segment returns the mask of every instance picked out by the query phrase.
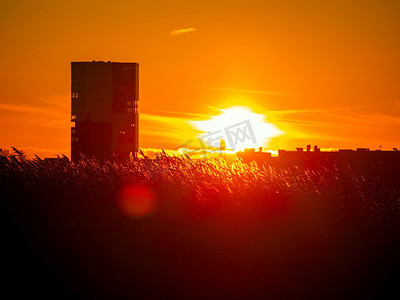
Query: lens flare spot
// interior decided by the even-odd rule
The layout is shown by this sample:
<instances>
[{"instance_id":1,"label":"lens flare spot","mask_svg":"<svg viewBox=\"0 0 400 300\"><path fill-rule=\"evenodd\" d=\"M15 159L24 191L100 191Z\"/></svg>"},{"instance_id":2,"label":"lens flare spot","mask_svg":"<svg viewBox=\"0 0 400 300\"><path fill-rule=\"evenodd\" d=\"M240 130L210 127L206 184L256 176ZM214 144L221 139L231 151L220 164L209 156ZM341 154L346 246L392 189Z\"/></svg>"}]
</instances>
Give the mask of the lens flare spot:
<instances>
[{"instance_id":1,"label":"lens flare spot","mask_svg":"<svg viewBox=\"0 0 400 300\"><path fill-rule=\"evenodd\" d=\"M155 199L153 194L150 189L145 186L141 185L130 185L121 189L118 198L118 206L122 213L130 217L135 218L143 218L149 215L154 211L155 205Z\"/></svg>"}]
</instances>

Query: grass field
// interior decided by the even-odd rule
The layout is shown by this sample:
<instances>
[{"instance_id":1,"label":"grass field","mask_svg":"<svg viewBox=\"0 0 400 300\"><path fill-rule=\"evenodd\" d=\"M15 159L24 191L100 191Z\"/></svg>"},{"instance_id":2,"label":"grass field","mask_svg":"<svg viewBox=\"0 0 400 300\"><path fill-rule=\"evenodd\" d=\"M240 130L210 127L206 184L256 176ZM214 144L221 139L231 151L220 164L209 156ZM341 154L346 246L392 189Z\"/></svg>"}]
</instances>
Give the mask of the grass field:
<instances>
[{"instance_id":1,"label":"grass field","mask_svg":"<svg viewBox=\"0 0 400 300\"><path fill-rule=\"evenodd\" d=\"M300 167L281 162L270 165L245 164L239 161L229 164L220 159L196 160L159 155L155 160L143 158L128 162L103 162L87 159L72 163L64 159L50 162L25 159L16 154L0 156L1 216L6 279L3 289L17 296L23 294L88 298L127 299L360 299L386 298L391 291L398 292L400 269L400 176L393 176L398 170L389 168L386 173L364 172L347 167L317 165Z\"/></svg>"}]
</instances>

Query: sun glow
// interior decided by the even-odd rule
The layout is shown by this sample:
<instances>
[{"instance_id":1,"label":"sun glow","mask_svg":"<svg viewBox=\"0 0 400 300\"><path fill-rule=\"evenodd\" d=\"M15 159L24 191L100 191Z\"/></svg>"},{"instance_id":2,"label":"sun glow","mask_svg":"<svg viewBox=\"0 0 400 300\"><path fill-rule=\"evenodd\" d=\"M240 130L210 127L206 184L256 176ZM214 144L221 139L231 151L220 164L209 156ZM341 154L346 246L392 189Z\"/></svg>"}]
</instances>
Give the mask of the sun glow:
<instances>
[{"instance_id":1,"label":"sun glow","mask_svg":"<svg viewBox=\"0 0 400 300\"><path fill-rule=\"evenodd\" d=\"M283 132L277 128L274 124L268 123L264 114L260 114L253 112L250 108L242 106L233 106L225 109L218 109L221 113L218 115L210 117L208 120L194 121L192 123L201 133L198 137L204 144L208 148L220 149L221 145L221 140L224 140L227 150L240 151L249 148L267 147L271 138L281 135Z\"/></svg>"}]
</instances>

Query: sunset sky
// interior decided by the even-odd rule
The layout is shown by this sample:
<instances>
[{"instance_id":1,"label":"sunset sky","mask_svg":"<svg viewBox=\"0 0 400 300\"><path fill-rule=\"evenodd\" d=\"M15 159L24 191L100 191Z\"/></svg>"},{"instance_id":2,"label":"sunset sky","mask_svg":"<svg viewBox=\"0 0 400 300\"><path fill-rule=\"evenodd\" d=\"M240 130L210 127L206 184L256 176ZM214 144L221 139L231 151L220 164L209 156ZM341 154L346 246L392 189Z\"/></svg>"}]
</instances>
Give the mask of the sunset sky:
<instances>
[{"instance_id":1,"label":"sunset sky","mask_svg":"<svg viewBox=\"0 0 400 300\"><path fill-rule=\"evenodd\" d=\"M197 135L193 122L206 120L221 113L221 109L239 105L250 108L255 113L264 115L266 123L273 124L281 133L264 146L269 149L292 149L310 144L326 148L352 148L363 147L389 149L400 146L400 1L376 0L297 1L293 0L271 1L207 1L101 1L42 1L3 1L0 5L0 92L0 147L8 149L12 146L45 156L61 153L70 154L70 61L94 61L139 62L140 148L175 149Z\"/></svg>"}]
</instances>

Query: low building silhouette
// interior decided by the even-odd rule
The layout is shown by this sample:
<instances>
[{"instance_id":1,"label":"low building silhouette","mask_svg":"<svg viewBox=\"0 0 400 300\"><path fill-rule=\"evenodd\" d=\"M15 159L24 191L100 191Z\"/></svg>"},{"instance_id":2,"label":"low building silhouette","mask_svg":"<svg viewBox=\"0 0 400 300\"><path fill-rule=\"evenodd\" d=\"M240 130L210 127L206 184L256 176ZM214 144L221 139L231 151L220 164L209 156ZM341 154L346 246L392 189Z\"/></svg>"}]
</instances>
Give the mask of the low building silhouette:
<instances>
[{"instance_id":1,"label":"low building silhouette","mask_svg":"<svg viewBox=\"0 0 400 300\"><path fill-rule=\"evenodd\" d=\"M238 152L237 156L241 158L245 163L249 163L253 161L257 162L282 166L297 166L303 168L310 168L314 169L323 168L351 169L356 172L361 172L366 175L379 175L396 178L400 173L400 152L395 149L393 151L383 150L371 150L367 148L347 149L341 149L334 151L323 151L315 145L311 152L311 146L307 146L306 151L300 147L295 150L297 151L278 150L278 157L271 157L271 154L259 151L258 152L254 149L247 149L242 152Z\"/></svg>"},{"instance_id":2,"label":"low building silhouette","mask_svg":"<svg viewBox=\"0 0 400 300\"><path fill-rule=\"evenodd\" d=\"M138 63L105 62L101 61L94 61L90 62L71 62L71 120L74 124L71 129L71 161L78 161L82 155L102 160L118 157L128 159L132 156L136 157L138 148Z\"/></svg>"},{"instance_id":3,"label":"low building silhouette","mask_svg":"<svg viewBox=\"0 0 400 300\"><path fill-rule=\"evenodd\" d=\"M373 176L383 178L388 182L390 182L399 176L400 170L400 151L369 150L368 148L357 148L356 150L348 149L340 149L337 151L321 151L317 146L316 151L303 152L279 150L279 154L278 158L279 164L290 165L295 165L304 168L318 169L322 167L323 168L343 170L347 170L351 169L354 172L361 173L366 176Z\"/></svg>"},{"instance_id":4,"label":"low building silhouette","mask_svg":"<svg viewBox=\"0 0 400 300\"><path fill-rule=\"evenodd\" d=\"M302 150L304 148L297 148L297 151L278 150L279 159L293 163L303 163L313 161L336 163L334 162L341 162L353 164L357 164L359 162L364 164L369 163L374 163L396 161L400 159L400 151L371 150L367 148L357 148L356 150L350 149L340 149L336 151L322 151L316 145L313 152L309 146L306 152Z\"/></svg>"},{"instance_id":5,"label":"low building silhouette","mask_svg":"<svg viewBox=\"0 0 400 300\"><path fill-rule=\"evenodd\" d=\"M261 148L260 146L259 151L255 151L255 149L254 148L244 149L244 151L238 151L237 156L241 158L243 162L248 163L254 161L258 163L265 163L271 160L271 153L262 151L262 146Z\"/></svg>"}]
</instances>

